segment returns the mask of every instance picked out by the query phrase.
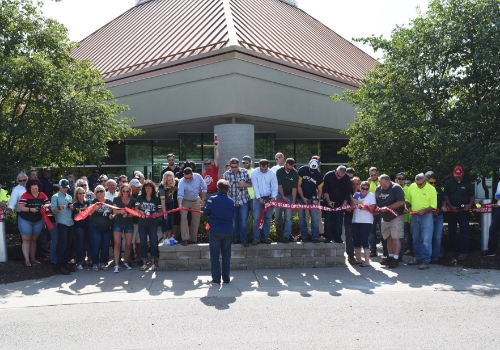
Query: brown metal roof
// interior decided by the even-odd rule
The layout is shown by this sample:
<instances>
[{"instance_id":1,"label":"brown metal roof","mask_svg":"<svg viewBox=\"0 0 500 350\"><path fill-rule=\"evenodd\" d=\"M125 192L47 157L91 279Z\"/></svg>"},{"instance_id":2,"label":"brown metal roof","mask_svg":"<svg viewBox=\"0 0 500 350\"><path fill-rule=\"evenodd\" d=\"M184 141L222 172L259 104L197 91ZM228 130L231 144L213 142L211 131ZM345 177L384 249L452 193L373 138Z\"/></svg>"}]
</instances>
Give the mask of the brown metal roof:
<instances>
[{"instance_id":1,"label":"brown metal roof","mask_svg":"<svg viewBox=\"0 0 500 350\"><path fill-rule=\"evenodd\" d=\"M365 73L374 67L377 61L301 10L279 0L151 0L132 8L80 42L80 46L73 51L73 58L93 60L105 79L206 52L217 50L230 45L236 45L353 83L360 84Z\"/></svg>"}]
</instances>

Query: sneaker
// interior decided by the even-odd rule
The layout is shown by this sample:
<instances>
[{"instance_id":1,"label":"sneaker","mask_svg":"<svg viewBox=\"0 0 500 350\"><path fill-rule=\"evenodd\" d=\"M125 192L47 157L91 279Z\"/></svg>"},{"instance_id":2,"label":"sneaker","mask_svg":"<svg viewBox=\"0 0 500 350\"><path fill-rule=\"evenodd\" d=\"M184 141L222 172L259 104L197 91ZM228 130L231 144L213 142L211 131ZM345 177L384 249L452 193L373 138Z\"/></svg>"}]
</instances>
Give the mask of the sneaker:
<instances>
[{"instance_id":1,"label":"sneaker","mask_svg":"<svg viewBox=\"0 0 500 350\"><path fill-rule=\"evenodd\" d=\"M254 240L254 242L253 240L251 244L253 245L257 245L260 243L256 240Z\"/></svg>"},{"instance_id":2,"label":"sneaker","mask_svg":"<svg viewBox=\"0 0 500 350\"><path fill-rule=\"evenodd\" d=\"M447 258L453 258L457 255L456 254L455 252L449 252L445 254L444 257Z\"/></svg>"},{"instance_id":3,"label":"sneaker","mask_svg":"<svg viewBox=\"0 0 500 350\"><path fill-rule=\"evenodd\" d=\"M125 263L121 266L124 268L128 270L130 270L133 268L127 263Z\"/></svg>"},{"instance_id":4,"label":"sneaker","mask_svg":"<svg viewBox=\"0 0 500 350\"><path fill-rule=\"evenodd\" d=\"M114 273L119 273L120 271L119 266L114 266L113 274Z\"/></svg>"},{"instance_id":5,"label":"sneaker","mask_svg":"<svg viewBox=\"0 0 500 350\"><path fill-rule=\"evenodd\" d=\"M262 241L264 242L261 243L267 244L271 244L272 242L269 238Z\"/></svg>"},{"instance_id":6,"label":"sneaker","mask_svg":"<svg viewBox=\"0 0 500 350\"><path fill-rule=\"evenodd\" d=\"M318 239L313 239L312 242L316 244L320 243L320 240Z\"/></svg>"},{"instance_id":7,"label":"sneaker","mask_svg":"<svg viewBox=\"0 0 500 350\"><path fill-rule=\"evenodd\" d=\"M94 272L98 272L99 271L99 267L96 265L94 265L92 269Z\"/></svg>"},{"instance_id":8,"label":"sneaker","mask_svg":"<svg viewBox=\"0 0 500 350\"><path fill-rule=\"evenodd\" d=\"M335 239L334 242L337 243L342 244L345 242L341 239Z\"/></svg>"},{"instance_id":9,"label":"sneaker","mask_svg":"<svg viewBox=\"0 0 500 350\"><path fill-rule=\"evenodd\" d=\"M398 263L399 263L398 259L395 259L393 258L390 263L389 266L389 268L396 268L398 267Z\"/></svg>"},{"instance_id":10,"label":"sneaker","mask_svg":"<svg viewBox=\"0 0 500 350\"><path fill-rule=\"evenodd\" d=\"M82 264L78 264L77 267L78 270L83 270L83 268Z\"/></svg>"},{"instance_id":11,"label":"sneaker","mask_svg":"<svg viewBox=\"0 0 500 350\"><path fill-rule=\"evenodd\" d=\"M157 269L158 269L156 264L152 264L151 269L153 271L157 271Z\"/></svg>"},{"instance_id":12,"label":"sneaker","mask_svg":"<svg viewBox=\"0 0 500 350\"><path fill-rule=\"evenodd\" d=\"M458 255L457 259L458 261L462 261L466 259L467 259L468 255L467 253L462 253Z\"/></svg>"},{"instance_id":13,"label":"sneaker","mask_svg":"<svg viewBox=\"0 0 500 350\"><path fill-rule=\"evenodd\" d=\"M142 271L146 271L147 269L147 265L142 265L140 269Z\"/></svg>"},{"instance_id":14,"label":"sneaker","mask_svg":"<svg viewBox=\"0 0 500 350\"><path fill-rule=\"evenodd\" d=\"M161 238L158 243L160 245L165 244L165 241L167 241L167 239Z\"/></svg>"},{"instance_id":15,"label":"sneaker","mask_svg":"<svg viewBox=\"0 0 500 350\"><path fill-rule=\"evenodd\" d=\"M73 264L67 264L65 268L70 272L76 272L76 266Z\"/></svg>"},{"instance_id":16,"label":"sneaker","mask_svg":"<svg viewBox=\"0 0 500 350\"><path fill-rule=\"evenodd\" d=\"M395 260L395 259L391 257L388 257L386 258L381 261L381 265L390 265L393 260Z\"/></svg>"},{"instance_id":17,"label":"sneaker","mask_svg":"<svg viewBox=\"0 0 500 350\"><path fill-rule=\"evenodd\" d=\"M65 275L70 275L70 272L66 269L57 265L54 269L54 271L56 274Z\"/></svg>"},{"instance_id":18,"label":"sneaker","mask_svg":"<svg viewBox=\"0 0 500 350\"><path fill-rule=\"evenodd\" d=\"M286 244L290 242L289 238L287 237L283 237L282 242L282 243L286 243Z\"/></svg>"},{"instance_id":19,"label":"sneaker","mask_svg":"<svg viewBox=\"0 0 500 350\"><path fill-rule=\"evenodd\" d=\"M430 264L436 265L439 264L439 260L437 259L432 259L430 262Z\"/></svg>"},{"instance_id":20,"label":"sneaker","mask_svg":"<svg viewBox=\"0 0 500 350\"><path fill-rule=\"evenodd\" d=\"M166 246L170 245L170 240L166 239L164 240L163 240L162 244L160 244L158 245L162 245Z\"/></svg>"},{"instance_id":21,"label":"sneaker","mask_svg":"<svg viewBox=\"0 0 500 350\"><path fill-rule=\"evenodd\" d=\"M423 263L419 265L418 268L420 270L424 270L429 269L430 265L428 264L430 263L422 262Z\"/></svg>"},{"instance_id":22,"label":"sneaker","mask_svg":"<svg viewBox=\"0 0 500 350\"><path fill-rule=\"evenodd\" d=\"M355 264L356 260L353 256L349 256L348 258L348 262L352 265L353 264Z\"/></svg>"},{"instance_id":23,"label":"sneaker","mask_svg":"<svg viewBox=\"0 0 500 350\"><path fill-rule=\"evenodd\" d=\"M377 257L378 255L376 251L371 251L370 253L370 257Z\"/></svg>"},{"instance_id":24,"label":"sneaker","mask_svg":"<svg viewBox=\"0 0 500 350\"><path fill-rule=\"evenodd\" d=\"M412 265L412 266L416 265L420 265L424 262L422 261L424 260L415 259L411 260L409 263L408 261L408 265Z\"/></svg>"},{"instance_id":25,"label":"sneaker","mask_svg":"<svg viewBox=\"0 0 500 350\"><path fill-rule=\"evenodd\" d=\"M244 242L243 245L245 247L249 247L249 243L248 242Z\"/></svg>"},{"instance_id":26,"label":"sneaker","mask_svg":"<svg viewBox=\"0 0 500 350\"><path fill-rule=\"evenodd\" d=\"M413 251L411 249L407 249L404 253L404 255L413 255Z\"/></svg>"},{"instance_id":27,"label":"sneaker","mask_svg":"<svg viewBox=\"0 0 500 350\"><path fill-rule=\"evenodd\" d=\"M483 252L481 256L484 257L495 257L496 255L496 253L494 252L485 251L487 252Z\"/></svg>"},{"instance_id":28,"label":"sneaker","mask_svg":"<svg viewBox=\"0 0 500 350\"><path fill-rule=\"evenodd\" d=\"M330 243L331 241L331 239L325 238L324 241L324 243Z\"/></svg>"}]
</instances>

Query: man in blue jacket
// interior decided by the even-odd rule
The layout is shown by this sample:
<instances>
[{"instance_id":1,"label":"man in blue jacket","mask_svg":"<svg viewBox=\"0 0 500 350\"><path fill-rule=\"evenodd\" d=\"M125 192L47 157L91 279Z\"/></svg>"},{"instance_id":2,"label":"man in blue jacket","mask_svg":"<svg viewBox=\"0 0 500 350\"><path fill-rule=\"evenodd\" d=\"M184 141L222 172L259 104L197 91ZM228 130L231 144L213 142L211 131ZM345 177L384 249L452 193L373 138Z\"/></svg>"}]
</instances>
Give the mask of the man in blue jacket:
<instances>
[{"instance_id":1,"label":"man in blue jacket","mask_svg":"<svg viewBox=\"0 0 500 350\"><path fill-rule=\"evenodd\" d=\"M209 198L204 209L204 215L209 217L208 222L210 226L209 241L212 279L211 283L221 284L221 279L225 283L230 283L230 268L231 248L233 233L233 219L235 208L233 199L227 196L230 185L227 180L222 179L217 182L218 194ZM219 254L222 258L222 274L221 271L221 264L219 260Z\"/></svg>"}]
</instances>

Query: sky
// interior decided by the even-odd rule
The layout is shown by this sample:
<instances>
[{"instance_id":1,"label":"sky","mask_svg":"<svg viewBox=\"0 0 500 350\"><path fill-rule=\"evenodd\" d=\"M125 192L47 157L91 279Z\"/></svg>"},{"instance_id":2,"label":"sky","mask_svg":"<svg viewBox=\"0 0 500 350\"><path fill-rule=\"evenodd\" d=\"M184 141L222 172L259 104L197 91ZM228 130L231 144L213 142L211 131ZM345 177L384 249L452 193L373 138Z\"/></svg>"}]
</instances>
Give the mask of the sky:
<instances>
[{"instance_id":1,"label":"sky","mask_svg":"<svg viewBox=\"0 0 500 350\"><path fill-rule=\"evenodd\" d=\"M406 25L418 15L417 6L424 14L427 9L428 0L298 0L298 7L349 41L353 38L377 36L383 36L388 39L396 25ZM49 0L45 0L43 11L45 15L62 23L68 28L70 39L78 42L127 10L135 5L135 0L63 0L59 2L53 2ZM357 46L376 59L383 57L381 52L374 53L369 46L352 42Z\"/></svg>"}]
</instances>

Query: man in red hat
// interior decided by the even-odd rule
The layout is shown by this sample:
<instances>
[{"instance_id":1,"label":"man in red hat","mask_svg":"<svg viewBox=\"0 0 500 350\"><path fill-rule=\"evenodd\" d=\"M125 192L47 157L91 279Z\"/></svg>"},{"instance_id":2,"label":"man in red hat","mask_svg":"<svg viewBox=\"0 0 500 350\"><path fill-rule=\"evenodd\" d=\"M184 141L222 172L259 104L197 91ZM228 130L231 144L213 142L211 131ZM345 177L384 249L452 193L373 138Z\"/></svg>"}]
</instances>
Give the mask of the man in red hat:
<instances>
[{"instance_id":1,"label":"man in red hat","mask_svg":"<svg viewBox=\"0 0 500 350\"><path fill-rule=\"evenodd\" d=\"M448 228L450 247L450 251L444 256L450 258L457 256L458 261L465 260L468 256L469 230L469 211L475 200L475 192L473 184L469 181L464 181L464 170L462 166L456 166L453 172L454 178L447 181L444 187L444 192L446 203L450 210L448 213ZM460 237L457 236L457 223L460 227Z\"/></svg>"}]
</instances>

